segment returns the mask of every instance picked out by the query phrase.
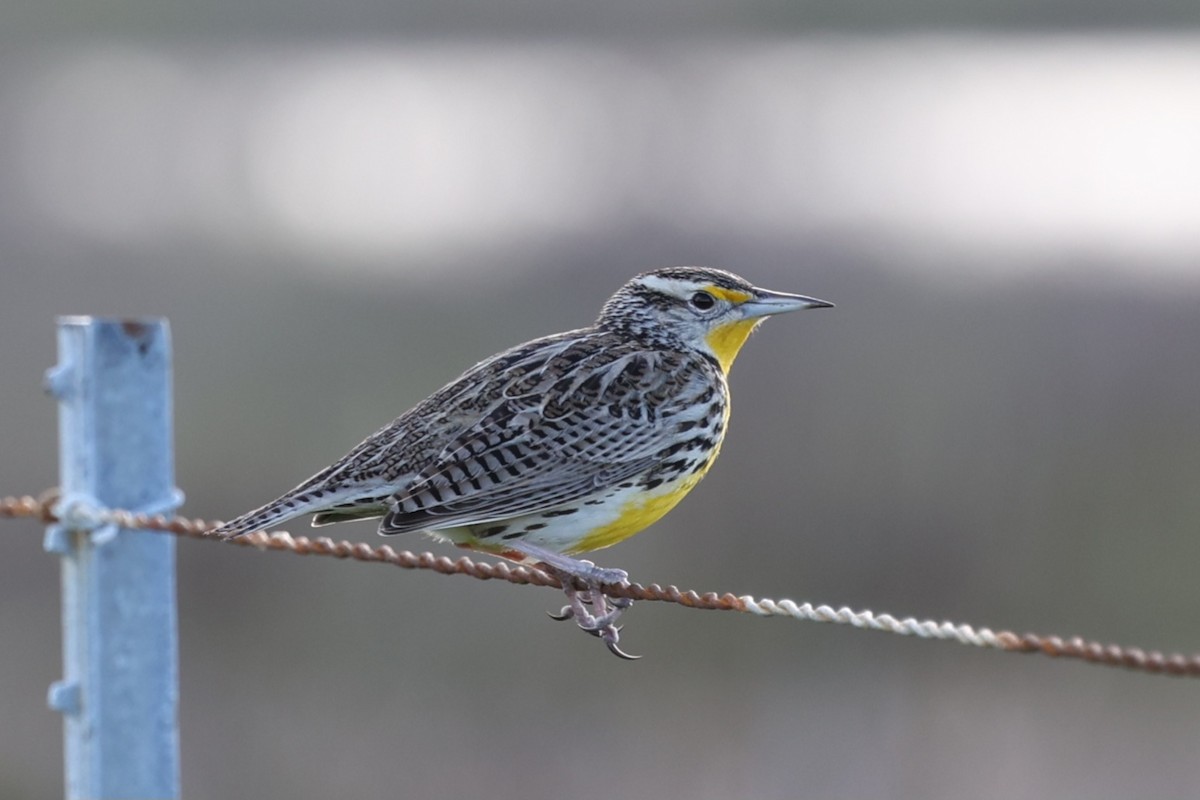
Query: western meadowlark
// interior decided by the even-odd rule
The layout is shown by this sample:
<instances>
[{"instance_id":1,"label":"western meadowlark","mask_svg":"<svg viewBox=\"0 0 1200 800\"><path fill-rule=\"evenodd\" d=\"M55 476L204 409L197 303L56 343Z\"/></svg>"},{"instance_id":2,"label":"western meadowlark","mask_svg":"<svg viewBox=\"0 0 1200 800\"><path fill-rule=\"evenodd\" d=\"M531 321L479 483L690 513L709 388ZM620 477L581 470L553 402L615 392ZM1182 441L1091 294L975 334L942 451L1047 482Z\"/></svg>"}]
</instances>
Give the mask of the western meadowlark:
<instances>
[{"instance_id":1,"label":"western meadowlark","mask_svg":"<svg viewBox=\"0 0 1200 800\"><path fill-rule=\"evenodd\" d=\"M606 598L601 586L628 580L623 570L600 568L575 556L612 545L644 529L667 513L700 481L718 455L729 417L728 371L741 346L766 316L808 308L829 307L833 304L806 296L762 290L728 271L677 266L638 274L610 297L593 326L533 340L486 359L358 445L344 457L279 498L215 529L225 537L237 537L312 512L314 527L349 520L383 517L378 531L385 535L422 531L460 546L540 566L560 578L569 601L556 619L572 618L621 657L615 619L630 602Z\"/></svg>"}]
</instances>

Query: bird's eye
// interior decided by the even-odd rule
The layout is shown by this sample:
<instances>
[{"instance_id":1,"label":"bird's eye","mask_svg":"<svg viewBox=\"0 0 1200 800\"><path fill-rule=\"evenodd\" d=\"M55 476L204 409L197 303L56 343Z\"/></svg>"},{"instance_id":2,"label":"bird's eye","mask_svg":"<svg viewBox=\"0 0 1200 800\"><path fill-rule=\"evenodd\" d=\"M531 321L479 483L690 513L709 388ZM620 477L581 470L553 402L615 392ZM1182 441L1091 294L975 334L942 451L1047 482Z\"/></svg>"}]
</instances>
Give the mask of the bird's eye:
<instances>
[{"instance_id":1,"label":"bird's eye","mask_svg":"<svg viewBox=\"0 0 1200 800\"><path fill-rule=\"evenodd\" d=\"M715 298L710 293L703 291L699 291L692 295L689 302L692 307L701 311L706 311L711 309L715 306L716 302Z\"/></svg>"}]
</instances>

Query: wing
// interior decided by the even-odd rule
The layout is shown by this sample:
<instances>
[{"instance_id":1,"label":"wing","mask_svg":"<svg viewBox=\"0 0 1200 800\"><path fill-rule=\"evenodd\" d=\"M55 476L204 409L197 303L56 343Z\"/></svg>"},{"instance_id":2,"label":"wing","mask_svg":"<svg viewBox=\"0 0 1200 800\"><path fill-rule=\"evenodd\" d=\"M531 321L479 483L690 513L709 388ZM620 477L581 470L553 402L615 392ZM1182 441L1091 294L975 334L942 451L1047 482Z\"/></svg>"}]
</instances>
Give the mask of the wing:
<instances>
[{"instance_id":1,"label":"wing","mask_svg":"<svg viewBox=\"0 0 1200 800\"><path fill-rule=\"evenodd\" d=\"M386 534L478 524L551 509L632 479L661 460L663 451L670 446L674 419L691 392L678 392L679 384L699 383L704 365L681 355L665 359L661 353L626 347L624 351L591 347L573 361L570 350L507 383L497 401L477 423L460 432L408 485L395 494L379 531Z\"/></svg>"}]
</instances>

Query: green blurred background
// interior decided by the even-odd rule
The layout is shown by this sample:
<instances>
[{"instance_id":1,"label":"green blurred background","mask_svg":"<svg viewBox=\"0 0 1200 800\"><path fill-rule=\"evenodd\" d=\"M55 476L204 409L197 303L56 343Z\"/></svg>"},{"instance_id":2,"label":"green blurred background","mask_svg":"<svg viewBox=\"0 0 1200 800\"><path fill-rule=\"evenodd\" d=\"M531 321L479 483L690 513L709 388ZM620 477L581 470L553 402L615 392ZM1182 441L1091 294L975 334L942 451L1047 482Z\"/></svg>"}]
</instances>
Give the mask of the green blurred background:
<instances>
[{"instance_id":1,"label":"green blurred background","mask_svg":"<svg viewBox=\"0 0 1200 800\"><path fill-rule=\"evenodd\" d=\"M0 17L0 494L35 493L55 483L55 405L40 393L41 372L54 362L54 314L167 315L175 336L178 479L189 516L228 518L279 494L481 358L524 339L588 323L609 294L636 271L674 263L725 266L764 286L831 299L837 309L776 319L749 343L732 374L736 410L722 460L696 493L651 531L597 557L637 579L1195 652L1200 543L1200 6L1194 3L645 2L380 3L373 0L187 4L132 2L8 4ZM1185 682L820 626L641 604L627 614L622 644L645 660L620 663L589 638L543 617L561 598L545 590L180 542L183 787L188 798L469 797L907 798L1194 797L1200 782L1200 696ZM61 719L45 707L45 689L60 673L57 561L41 552L37 525L5 523L0 597L0 798L47 798L61 795ZM370 523L335 532L377 544Z\"/></svg>"}]
</instances>

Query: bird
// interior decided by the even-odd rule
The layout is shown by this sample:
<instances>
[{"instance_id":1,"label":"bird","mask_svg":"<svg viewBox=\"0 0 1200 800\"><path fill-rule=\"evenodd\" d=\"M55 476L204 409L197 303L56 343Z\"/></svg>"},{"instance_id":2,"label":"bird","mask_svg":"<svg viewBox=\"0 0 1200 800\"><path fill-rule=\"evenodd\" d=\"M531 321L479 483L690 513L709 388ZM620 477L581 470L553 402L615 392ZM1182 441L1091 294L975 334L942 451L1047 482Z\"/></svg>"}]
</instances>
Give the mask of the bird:
<instances>
[{"instance_id":1,"label":"bird","mask_svg":"<svg viewBox=\"0 0 1200 800\"><path fill-rule=\"evenodd\" d=\"M616 620L632 601L605 596L603 586L628 582L626 570L600 567L578 556L612 546L661 519L706 475L720 451L730 419L729 370L746 339L768 316L834 305L812 297L763 289L728 271L706 267L666 267L637 274L609 298L593 325L532 340L487 358L358 444L347 455L276 499L213 529L220 538L236 538L312 513L312 526L362 519L380 519L379 534L390 535L421 531L445 542L538 567L559 579L568 602L553 619L571 619L622 658L637 658L621 651Z\"/></svg>"}]
</instances>

